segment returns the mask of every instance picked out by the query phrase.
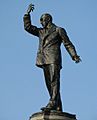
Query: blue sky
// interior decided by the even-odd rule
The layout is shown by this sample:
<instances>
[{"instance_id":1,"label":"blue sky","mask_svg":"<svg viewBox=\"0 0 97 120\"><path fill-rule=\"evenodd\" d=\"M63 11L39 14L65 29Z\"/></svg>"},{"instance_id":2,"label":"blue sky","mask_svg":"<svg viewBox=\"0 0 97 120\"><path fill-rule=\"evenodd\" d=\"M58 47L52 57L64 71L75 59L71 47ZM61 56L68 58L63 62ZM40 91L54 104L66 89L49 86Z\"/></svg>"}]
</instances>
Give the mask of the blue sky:
<instances>
[{"instance_id":1,"label":"blue sky","mask_svg":"<svg viewBox=\"0 0 97 120\"><path fill-rule=\"evenodd\" d=\"M53 22L57 25L65 28L71 41L72 41L75 46L78 53L81 57L82 61L80 64L75 64L71 59L63 45L61 47L62 52L63 68L61 71L61 93L63 105L64 112L68 112L76 115L78 120L97 120L97 78L97 54L96 50L97 46L97 0L63 0L58 1L52 0L27 0L15 1L11 0L5 1L6 0L1 0L0 5L0 38L0 120L27 120L31 114L36 113L34 112L39 112L41 107L46 105L49 99L49 96L45 84L42 70L35 66L37 49L38 47L38 38L31 35L24 31L23 24L23 16L26 11L29 4L33 2L35 5L35 10L31 15L33 20L33 24L40 27L39 19L42 14L46 12L50 13L53 17Z\"/></svg>"}]
</instances>

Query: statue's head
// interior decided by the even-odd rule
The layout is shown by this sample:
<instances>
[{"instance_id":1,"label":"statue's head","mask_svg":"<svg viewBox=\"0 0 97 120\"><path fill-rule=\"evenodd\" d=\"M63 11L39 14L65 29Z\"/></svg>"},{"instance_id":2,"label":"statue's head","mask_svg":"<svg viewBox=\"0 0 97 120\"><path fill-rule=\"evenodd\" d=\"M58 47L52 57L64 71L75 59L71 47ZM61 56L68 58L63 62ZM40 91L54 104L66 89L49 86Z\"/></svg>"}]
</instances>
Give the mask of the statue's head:
<instances>
[{"instance_id":1,"label":"statue's head","mask_svg":"<svg viewBox=\"0 0 97 120\"><path fill-rule=\"evenodd\" d=\"M52 16L50 14L47 13L43 14L40 18L40 22L44 28L47 27L48 24L51 23L52 23Z\"/></svg>"}]
</instances>

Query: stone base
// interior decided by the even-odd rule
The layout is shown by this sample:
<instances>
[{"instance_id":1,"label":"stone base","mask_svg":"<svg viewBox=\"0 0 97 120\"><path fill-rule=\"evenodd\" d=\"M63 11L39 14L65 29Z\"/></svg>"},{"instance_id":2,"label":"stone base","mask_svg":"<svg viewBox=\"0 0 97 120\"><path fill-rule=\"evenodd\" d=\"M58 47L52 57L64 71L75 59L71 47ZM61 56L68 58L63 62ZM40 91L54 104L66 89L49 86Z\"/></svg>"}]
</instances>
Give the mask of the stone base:
<instances>
[{"instance_id":1,"label":"stone base","mask_svg":"<svg viewBox=\"0 0 97 120\"><path fill-rule=\"evenodd\" d=\"M55 111L52 111L48 112L39 112L32 115L29 120L76 120L76 115L68 114L70 113L60 112Z\"/></svg>"}]
</instances>

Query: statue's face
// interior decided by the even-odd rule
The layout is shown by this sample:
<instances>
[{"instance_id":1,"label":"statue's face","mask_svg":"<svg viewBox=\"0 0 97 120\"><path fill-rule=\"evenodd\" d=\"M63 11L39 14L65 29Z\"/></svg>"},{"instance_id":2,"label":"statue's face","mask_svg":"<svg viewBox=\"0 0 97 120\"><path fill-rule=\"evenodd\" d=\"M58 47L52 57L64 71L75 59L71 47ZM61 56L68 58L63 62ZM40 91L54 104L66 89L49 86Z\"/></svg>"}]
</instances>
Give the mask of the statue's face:
<instances>
[{"instance_id":1,"label":"statue's face","mask_svg":"<svg viewBox=\"0 0 97 120\"><path fill-rule=\"evenodd\" d=\"M41 16L40 21L41 25L45 28L48 24L47 16L45 14Z\"/></svg>"},{"instance_id":2,"label":"statue's face","mask_svg":"<svg viewBox=\"0 0 97 120\"><path fill-rule=\"evenodd\" d=\"M40 19L40 22L44 29L45 28L46 28L49 22L51 22L51 20L48 14L43 14Z\"/></svg>"}]
</instances>

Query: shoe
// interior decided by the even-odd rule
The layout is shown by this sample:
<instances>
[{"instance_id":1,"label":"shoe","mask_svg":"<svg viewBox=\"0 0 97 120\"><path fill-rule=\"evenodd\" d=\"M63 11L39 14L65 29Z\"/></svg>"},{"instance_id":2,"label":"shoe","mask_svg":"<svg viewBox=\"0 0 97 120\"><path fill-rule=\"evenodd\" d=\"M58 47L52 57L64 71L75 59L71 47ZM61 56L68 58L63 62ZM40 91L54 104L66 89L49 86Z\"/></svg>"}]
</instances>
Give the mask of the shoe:
<instances>
[{"instance_id":1,"label":"shoe","mask_svg":"<svg viewBox=\"0 0 97 120\"><path fill-rule=\"evenodd\" d=\"M56 110L62 112L62 108L58 107L57 108Z\"/></svg>"},{"instance_id":2,"label":"shoe","mask_svg":"<svg viewBox=\"0 0 97 120\"><path fill-rule=\"evenodd\" d=\"M49 101L49 102L46 107L42 107L41 109L42 111L47 110L56 110L56 106L54 101Z\"/></svg>"}]
</instances>

